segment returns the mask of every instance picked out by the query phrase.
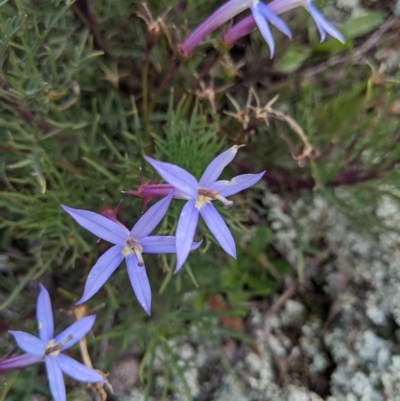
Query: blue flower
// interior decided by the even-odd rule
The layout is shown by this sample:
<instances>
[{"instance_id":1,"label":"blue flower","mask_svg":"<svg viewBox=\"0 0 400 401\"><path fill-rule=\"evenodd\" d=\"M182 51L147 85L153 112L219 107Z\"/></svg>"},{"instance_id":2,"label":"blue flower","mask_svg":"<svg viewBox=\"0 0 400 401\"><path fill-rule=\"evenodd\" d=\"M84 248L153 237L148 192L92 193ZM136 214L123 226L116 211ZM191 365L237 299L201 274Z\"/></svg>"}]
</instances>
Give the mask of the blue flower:
<instances>
[{"instance_id":1,"label":"blue flower","mask_svg":"<svg viewBox=\"0 0 400 401\"><path fill-rule=\"evenodd\" d=\"M240 38L248 34L258 27L261 33L269 45L272 53L274 49L274 41L266 21L269 21L285 34L291 38L291 34L285 23L276 16L301 6L306 9L313 18L321 35L321 42L325 40L327 33L344 44L345 40L343 35L330 23L312 3L313 0L274 0L266 5L259 0L249 0L249 6L252 12L252 15L245 17L223 34L222 41L225 46L231 46Z\"/></svg>"},{"instance_id":2,"label":"blue flower","mask_svg":"<svg viewBox=\"0 0 400 401\"><path fill-rule=\"evenodd\" d=\"M285 22L278 17L279 6L276 11L271 9L269 6L258 0L229 0L219 8L198 27L187 37L183 43L178 46L180 53L185 56L189 56L193 51L204 39L207 35L237 15L249 8L251 9L253 17L263 36L267 42L270 48L272 57L275 45L273 37L267 22L267 20L291 39L291 32Z\"/></svg>"},{"instance_id":3,"label":"blue flower","mask_svg":"<svg viewBox=\"0 0 400 401\"><path fill-rule=\"evenodd\" d=\"M87 334L91 329L95 320L95 315L84 317L73 324L56 337L54 337L54 325L50 298L48 293L44 286L40 284L40 292L37 303L37 318L39 329L39 338L25 332L19 331L8 331L14 337L19 347L27 353L27 354L13 358L5 359L0 362L0 370L7 370L19 368L43 361L45 362L50 388L55 401L66 401L66 391L63 377L63 373L78 381L85 382L105 382L102 376L96 371L80 363L63 353Z\"/></svg>"},{"instance_id":4,"label":"blue flower","mask_svg":"<svg viewBox=\"0 0 400 401\"><path fill-rule=\"evenodd\" d=\"M223 203L225 209L232 206L233 202L225 198L237 193L255 184L261 179L265 172L257 174L247 174L238 176L229 181L216 181L227 164L233 160L240 146L233 146L214 159L205 170L199 182L189 173L183 169L173 164L158 161L147 156L145 158L161 176L167 182L178 190L181 198L188 200L181 212L177 227L176 240L177 265L175 272L179 271L188 256L200 213L206 224L224 250L236 259L236 249L233 237L225 223L211 202L217 200Z\"/></svg>"},{"instance_id":5,"label":"blue flower","mask_svg":"<svg viewBox=\"0 0 400 401\"><path fill-rule=\"evenodd\" d=\"M284 21L277 16L266 4L259 0L250 0L250 8L254 19L262 35L266 41L270 49L271 58L273 57L275 48L275 44L273 36L268 24L267 21L273 24L274 26L291 39L292 35L290 30Z\"/></svg>"},{"instance_id":6,"label":"blue flower","mask_svg":"<svg viewBox=\"0 0 400 401\"><path fill-rule=\"evenodd\" d=\"M115 245L102 255L89 273L82 298L76 304L81 304L91 298L103 285L121 263L125 259L130 280L137 299L147 314L151 315L151 290L144 263L142 253L176 253L176 240L174 236L149 236L164 216L170 204L174 190L169 195L152 206L137 222L130 231L121 223L117 223L99 214L89 211L75 209L62 205L63 209L80 225L98 237ZM199 247L201 243L189 243L189 249L193 250Z\"/></svg>"},{"instance_id":7,"label":"blue flower","mask_svg":"<svg viewBox=\"0 0 400 401\"><path fill-rule=\"evenodd\" d=\"M340 41L341 43L345 43L345 39L338 29L335 28L322 14L316 7L311 4L311 0L307 0L309 1L304 1L304 6L308 11L314 20L320 33L322 43L326 38L326 34L328 34Z\"/></svg>"}]
</instances>

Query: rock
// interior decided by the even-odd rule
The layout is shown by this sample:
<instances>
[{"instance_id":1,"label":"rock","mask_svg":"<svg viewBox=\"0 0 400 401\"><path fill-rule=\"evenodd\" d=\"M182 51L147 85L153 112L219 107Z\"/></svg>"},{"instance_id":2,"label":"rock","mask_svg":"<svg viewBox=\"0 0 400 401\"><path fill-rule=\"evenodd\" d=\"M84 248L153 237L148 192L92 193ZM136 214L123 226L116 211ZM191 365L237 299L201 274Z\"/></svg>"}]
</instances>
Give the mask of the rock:
<instances>
[{"instance_id":1,"label":"rock","mask_svg":"<svg viewBox=\"0 0 400 401\"><path fill-rule=\"evenodd\" d=\"M115 395L121 395L134 386L138 379L138 375L139 367L140 363L138 359L132 356L128 356L116 362L111 368L109 377L109 381L113 388Z\"/></svg>"}]
</instances>

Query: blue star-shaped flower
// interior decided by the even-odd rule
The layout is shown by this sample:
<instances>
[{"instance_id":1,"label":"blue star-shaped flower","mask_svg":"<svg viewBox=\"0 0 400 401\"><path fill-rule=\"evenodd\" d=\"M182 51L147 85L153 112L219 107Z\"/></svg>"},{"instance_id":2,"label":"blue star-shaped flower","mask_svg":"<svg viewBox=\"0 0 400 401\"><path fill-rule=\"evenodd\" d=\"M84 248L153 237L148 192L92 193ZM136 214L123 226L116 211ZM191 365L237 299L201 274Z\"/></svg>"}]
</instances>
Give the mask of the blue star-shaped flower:
<instances>
[{"instance_id":1,"label":"blue star-shaped flower","mask_svg":"<svg viewBox=\"0 0 400 401\"><path fill-rule=\"evenodd\" d=\"M227 164L233 160L240 146L233 146L214 159L205 170L199 182L189 173L183 169L173 164L158 161L147 156L145 158L161 176L167 182L178 190L181 198L188 200L181 212L177 227L176 240L177 265L175 272L179 271L188 256L195 232L200 214L211 231L223 249L232 257L236 258L236 249L233 237L225 223L211 202L217 200L221 201L226 209L231 207L233 203L225 198L237 193L257 183L265 173L240 175L229 181L216 181Z\"/></svg>"},{"instance_id":2,"label":"blue star-shaped flower","mask_svg":"<svg viewBox=\"0 0 400 401\"><path fill-rule=\"evenodd\" d=\"M252 10L252 15L244 18L227 31L223 36L223 43L227 46L231 46L240 38L248 34L258 26L262 35L267 42L270 48L272 57L274 50L274 41L267 22L269 22L276 26L281 32L291 38L291 32L284 22L277 16L281 14L298 7L302 7L306 9L314 19L321 36L321 42L325 40L327 33L344 44L345 39L338 29L333 26L312 3L314 0L274 0L266 4L259 0L248 0L248 7ZM220 7L220 14L223 10L226 15L227 10L238 11L239 5L245 6L246 2L238 2L235 0L230 0L225 5ZM195 31L197 34L195 38L190 35L181 47L185 45L191 45L190 50L196 44L193 39L199 40L199 28ZM202 24L206 29L208 26L207 21L213 18L211 16ZM228 15L232 17L232 13Z\"/></svg>"},{"instance_id":3,"label":"blue star-shaped flower","mask_svg":"<svg viewBox=\"0 0 400 401\"><path fill-rule=\"evenodd\" d=\"M84 317L73 324L56 337L54 337L54 325L50 297L45 287L40 284L40 292L37 303L37 318L39 329L39 338L25 332L19 331L8 331L14 337L19 347L27 353L18 357L6 359L0 362L0 370L7 370L21 368L39 362L45 362L50 388L55 401L66 401L66 391L62 372L78 381L85 382L105 382L102 376L96 371L80 363L63 353L66 350L76 343L90 331L94 323L95 319L94 315Z\"/></svg>"},{"instance_id":4,"label":"blue star-shaped flower","mask_svg":"<svg viewBox=\"0 0 400 401\"><path fill-rule=\"evenodd\" d=\"M316 7L311 4L313 0L303 0L304 4L303 5L310 14L314 20L316 24L320 34L322 43L326 38L326 34L328 34L340 41L341 43L345 43L345 39L338 29L335 28L322 14Z\"/></svg>"},{"instance_id":5,"label":"blue star-shaped flower","mask_svg":"<svg viewBox=\"0 0 400 401\"><path fill-rule=\"evenodd\" d=\"M265 4L259 0L250 0L250 8L254 19L262 35L266 41L270 49L270 54L271 58L273 57L275 48L275 44L273 36L268 24L269 21L271 23L291 40L292 36L291 31L284 21L280 18Z\"/></svg>"},{"instance_id":6,"label":"blue star-shaped flower","mask_svg":"<svg viewBox=\"0 0 400 401\"><path fill-rule=\"evenodd\" d=\"M77 304L85 302L93 296L103 285L121 263L125 259L130 280L137 299L145 311L150 315L151 305L151 289L141 253L176 253L176 241L174 236L149 236L164 216L172 199L173 190L169 195L152 206L137 222L130 231L121 223L117 223L99 214L89 211L75 209L62 205L63 209L80 225L98 237L115 244L101 256L90 272L85 285L84 294ZM189 243L189 249L193 250L199 247L201 243Z\"/></svg>"}]
</instances>

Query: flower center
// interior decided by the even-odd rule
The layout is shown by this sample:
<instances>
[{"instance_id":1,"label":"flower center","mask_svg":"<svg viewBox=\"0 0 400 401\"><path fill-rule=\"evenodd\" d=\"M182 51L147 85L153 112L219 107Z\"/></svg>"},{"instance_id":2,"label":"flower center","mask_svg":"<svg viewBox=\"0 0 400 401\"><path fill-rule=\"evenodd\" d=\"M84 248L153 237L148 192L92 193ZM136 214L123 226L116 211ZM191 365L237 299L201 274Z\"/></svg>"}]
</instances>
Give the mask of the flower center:
<instances>
[{"instance_id":1,"label":"flower center","mask_svg":"<svg viewBox=\"0 0 400 401\"><path fill-rule=\"evenodd\" d=\"M54 340L53 339L49 341L46 348L45 353L46 356L56 356L60 353L63 346L68 342L73 339L73 335L70 334L64 341L58 344L54 344Z\"/></svg>"},{"instance_id":2,"label":"flower center","mask_svg":"<svg viewBox=\"0 0 400 401\"><path fill-rule=\"evenodd\" d=\"M129 236L125 242L125 246L122 251L123 255L126 256L129 254L134 253L136 256L138 260L138 266L144 266L144 261L142 255L143 251L143 247L133 238Z\"/></svg>"},{"instance_id":3,"label":"flower center","mask_svg":"<svg viewBox=\"0 0 400 401\"><path fill-rule=\"evenodd\" d=\"M195 207L200 210L202 206L203 206L208 202L212 200L219 200L223 205L224 209L226 209L230 208L233 204L233 202L228 200L220 195L218 191L205 189L200 187L197 192Z\"/></svg>"}]
</instances>

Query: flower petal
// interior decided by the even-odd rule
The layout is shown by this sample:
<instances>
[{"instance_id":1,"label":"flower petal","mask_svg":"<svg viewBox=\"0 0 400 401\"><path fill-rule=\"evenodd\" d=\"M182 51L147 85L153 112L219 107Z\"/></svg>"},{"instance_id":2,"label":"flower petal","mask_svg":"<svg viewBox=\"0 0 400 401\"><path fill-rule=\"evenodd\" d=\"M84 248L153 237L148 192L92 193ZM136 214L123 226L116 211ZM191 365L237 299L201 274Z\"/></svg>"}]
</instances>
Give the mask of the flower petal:
<instances>
[{"instance_id":1,"label":"flower petal","mask_svg":"<svg viewBox=\"0 0 400 401\"><path fill-rule=\"evenodd\" d=\"M325 40L327 32L329 34L333 37L340 41L341 43L345 43L345 39L341 33L322 15L318 9L311 4L307 4L307 8L310 14L314 20L320 33L321 37L321 42Z\"/></svg>"},{"instance_id":2,"label":"flower petal","mask_svg":"<svg viewBox=\"0 0 400 401\"><path fill-rule=\"evenodd\" d=\"M212 160L212 161L208 166L204 172L199 182L200 187L208 188L211 184L215 182L216 180L221 174L224 168L233 160L236 155L238 149L244 145L235 145L224 152Z\"/></svg>"},{"instance_id":3,"label":"flower petal","mask_svg":"<svg viewBox=\"0 0 400 401\"><path fill-rule=\"evenodd\" d=\"M65 343L61 350L65 350L69 348L79 341L83 337L90 331L96 318L95 314L94 315L86 316L77 321L70 326L57 336L56 336L54 340L54 344L57 345L65 342ZM68 337L71 337L71 339L67 341Z\"/></svg>"},{"instance_id":4,"label":"flower petal","mask_svg":"<svg viewBox=\"0 0 400 401\"><path fill-rule=\"evenodd\" d=\"M210 201L201 207L200 212L206 224L221 246L228 254L234 258L236 258L236 247L231 233L226 224L220 215Z\"/></svg>"},{"instance_id":5,"label":"flower petal","mask_svg":"<svg viewBox=\"0 0 400 401\"><path fill-rule=\"evenodd\" d=\"M196 179L188 172L180 167L177 166L170 163L162 162L156 160L148 156L144 156L145 160L154 168L165 181L173 186L184 194L188 196L189 199L196 196L198 187L198 183Z\"/></svg>"},{"instance_id":6,"label":"flower petal","mask_svg":"<svg viewBox=\"0 0 400 401\"><path fill-rule=\"evenodd\" d=\"M49 356L45 358L47 374L50 386L51 392L55 401L66 401L66 394L65 385L61 369L58 362L57 357L53 356Z\"/></svg>"},{"instance_id":7,"label":"flower petal","mask_svg":"<svg viewBox=\"0 0 400 401\"><path fill-rule=\"evenodd\" d=\"M138 300L140 304L148 315L151 315L151 299L152 297L151 290L147 275L145 266L139 266L137 258L135 254L131 253L126 256L126 260L128 275L130 279L133 289Z\"/></svg>"},{"instance_id":8,"label":"flower petal","mask_svg":"<svg viewBox=\"0 0 400 401\"><path fill-rule=\"evenodd\" d=\"M229 181L225 180L218 181L213 184L208 188L211 190L217 190L221 196L226 197L233 195L241 191L254 185L262 178L265 173L265 171L258 174L245 174L235 177Z\"/></svg>"},{"instance_id":9,"label":"flower petal","mask_svg":"<svg viewBox=\"0 0 400 401\"><path fill-rule=\"evenodd\" d=\"M193 52L194 48L198 46L208 34L224 24L224 23L233 18L247 8L247 2L242 0L230 0L225 3L195 29L185 40L182 44L178 45L179 52L184 56L189 56Z\"/></svg>"},{"instance_id":10,"label":"flower petal","mask_svg":"<svg viewBox=\"0 0 400 401\"><path fill-rule=\"evenodd\" d=\"M90 299L93 295L97 293L98 291L122 262L125 256L122 254L123 246L115 245L105 252L98 260L91 270L87 278L85 286L84 293L81 298L76 304L78 305L83 303Z\"/></svg>"},{"instance_id":11,"label":"flower petal","mask_svg":"<svg viewBox=\"0 0 400 401\"><path fill-rule=\"evenodd\" d=\"M65 374L80 382L105 382L104 378L95 370L86 366L64 354L60 353L57 357L58 362L61 369Z\"/></svg>"},{"instance_id":12,"label":"flower petal","mask_svg":"<svg viewBox=\"0 0 400 401\"><path fill-rule=\"evenodd\" d=\"M60 205L76 222L84 228L100 238L116 245L121 245L126 239L129 234L129 230L121 225L114 222L99 214L89 211L71 208L64 205Z\"/></svg>"},{"instance_id":13,"label":"flower petal","mask_svg":"<svg viewBox=\"0 0 400 401\"><path fill-rule=\"evenodd\" d=\"M140 244L143 248L143 253L157 254L170 253L176 253L176 236L150 236L140 240ZM192 242L190 250L195 250L201 245L202 241L198 242Z\"/></svg>"},{"instance_id":14,"label":"flower petal","mask_svg":"<svg viewBox=\"0 0 400 401\"><path fill-rule=\"evenodd\" d=\"M39 330L39 337L47 343L54 335L54 325L51 302L48 291L46 289L42 284L39 284L40 288L40 291L37 302L37 309L36 313Z\"/></svg>"},{"instance_id":15,"label":"flower petal","mask_svg":"<svg viewBox=\"0 0 400 401\"><path fill-rule=\"evenodd\" d=\"M260 1L257 4L258 10L264 17L267 21L271 23L280 31L291 39L292 35L291 31L285 22L280 18L266 5Z\"/></svg>"},{"instance_id":16,"label":"flower petal","mask_svg":"<svg viewBox=\"0 0 400 401\"><path fill-rule=\"evenodd\" d=\"M179 219L176 232L176 245L177 263L176 268L174 273L177 273L181 268L186 260L191 248L197 225L199 213L199 210L195 206L196 200L194 199L188 201L183 208L181 213Z\"/></svg>"},{"instance_id":17,"label":"flower petal","mask_svg":"<svg viewBox=\"0 0 400 401\"><path fill-rule=\"evenodd\" d=\"M273 58L275 45L273 37L270 29L269 26L264 17L259 10L258 6L253 4L253 2L250 2L250 8L255 21L261 33L268 45L270 49L270 55L272 59L272 56Z\"/></svg>"},{"instance_id":18,"label":"flower petal","mask_svg":"<svg viewBox=\"0 0 400 401\"><path fill-rule=\"evenodd\" d=\"M20 369L27 366L31 366L31 365L36 363L41 362L44 360L44 356L39 356L28 354L24 354L16 357L8 358L4 359L0 359L0 372L5 371L17 369Z\"/></svg>"},{"instance_id":19,"label":"flower petal","mask_svg":"<svg viewBox=\"0 0 400 401\"><path fill-rule=\"evenodd\" d=\"M28 333L20 331L15 331L9 330L8 332L13 335L19 347L23 350L29 354L36 356L44 356L47 343L36 337Z\"/></svg>"},{"instance_id":20,"label":"flower petal","mask_svg":"<svg viewBox=\"0 0 400 401\"><path fill-rule=\"evenodd\" d=\"M137 222L131 230L130 235L137 240L147 237L155 228L160 222L166 213L171 201L174 194L174 190L172 190L166 197L159 201L150 208Z\"/></svg>"}]
</instances>

